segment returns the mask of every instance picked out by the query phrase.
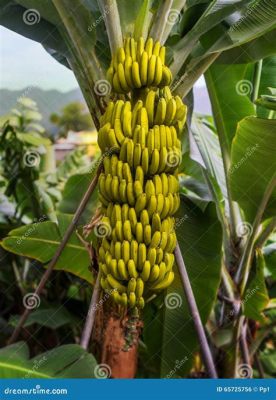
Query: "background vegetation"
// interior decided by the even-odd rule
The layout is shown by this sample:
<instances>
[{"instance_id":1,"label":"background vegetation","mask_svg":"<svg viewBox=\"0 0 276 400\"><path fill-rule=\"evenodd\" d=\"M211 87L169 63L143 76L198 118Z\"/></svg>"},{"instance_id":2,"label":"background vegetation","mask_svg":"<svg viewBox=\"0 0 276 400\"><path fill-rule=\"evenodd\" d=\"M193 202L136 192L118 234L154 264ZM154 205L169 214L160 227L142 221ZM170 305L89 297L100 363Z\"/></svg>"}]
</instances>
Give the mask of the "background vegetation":
<instances>
[{"instance_id":1,"label":"background vegetation","mask_svg":"<svg viewBox=\"0 0 276 400\"><path fill-rule=\"evenodd\" d=\"M130 9L128 1L60 0L0 0L1 9L0 24L42 43L48 52L60 62L73 69L82 90L95 125L98 129L99 118L111 96L110 90L100 90L111 55L123 35L145 36L149 34L167 45L169 63L174 75L173 91L181 96L190 109L183 137L183 160L179 177L181 185L181 206L176 224L178 240L215 364L220 377L271 377L275 375L276 267L276 213L275 68L276 60L275 35L276 5L274 0L238 1L135 1ZM0 249L1 323L0 377L39 376L97 377L97 362L101 367L101 355L97 351L101 336L95 330L87 352L78 346L95 280L92 248L97 243L89 224L98 204L96 190L39 298L31 296L58 247L83 195L96 172L99 154L92 160L79 148L58 165L54 161L52 144L40 123L39 113L33 100L21 99L2 129L0 137L1 173L0 188L1 192ZM207 377L194 325L183 290L179 275L168 291L147 304L143 314L143 329L139 341L137 377ZM212 109L212 116L193 114L193 85L203 73L205 78ZM5 347L20 315L27 306L34 309L24 326L21 337L28 345L21 342ZM26 14L31 9L35 9L38 23L26 24ZM70 127L56 119L65 134ZM108 300L102 309L108 314ZM25 367L24 374L18 365Z\"/></svg>"}]
</instances>

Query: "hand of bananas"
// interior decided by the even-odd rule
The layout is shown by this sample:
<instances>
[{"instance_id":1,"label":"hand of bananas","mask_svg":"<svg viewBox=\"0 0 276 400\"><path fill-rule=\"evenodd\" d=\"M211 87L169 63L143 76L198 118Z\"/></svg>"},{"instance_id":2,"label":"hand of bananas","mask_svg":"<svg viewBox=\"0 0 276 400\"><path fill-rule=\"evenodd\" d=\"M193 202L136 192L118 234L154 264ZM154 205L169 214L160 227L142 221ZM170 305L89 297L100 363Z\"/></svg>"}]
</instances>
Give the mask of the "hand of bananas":
<instances>
[{"instance_id":1,"label":"hand of bananas","mask_svg":"<svg viewBox=\"0 0 276 400\"><path fill-rule=\"evenodd\" d=\"M171 82L171 72L165 64L165 48L150 38L144 43L142 38L136 42L129 37L115 55L108 71L108 77L112 84L114 93L128 93L128 100L110 101L100 121L101 125L98 137L98 143L103 153L104 172L99 176L99 190L103 213L102 223L109 227L99 247L99 267L102 275L100 284L104 290L111 293L115 302L124 307L144 307L146 297L167 288L172 282L174 278L173 266L174 262L173 252L176 244L176 235L174 229L174 215L180 204L177 169L181 159L181 144L178 135L185 122L186 116L186 107L179 96L173 96L168 86Z\"/></svg>"},{"instance_id":2,"label":"hand of bananas","mask_svg":"<svg viewBox=\"0 0 276 400\"><path fill-rule=\"evenodd\" d=\"M116 93L126 93L136 88L147 87L162 87L170 85L172 78L171 71L165 64L165 47L161 47L159 42L154 43L152 38L149 38L145 44L143 38L140 38L137 43L133 38L127 38L124 43L124 47L118 49L116 56L113 59L110 68L108 69L107 76Z\"/></svg>"}]
</instances>

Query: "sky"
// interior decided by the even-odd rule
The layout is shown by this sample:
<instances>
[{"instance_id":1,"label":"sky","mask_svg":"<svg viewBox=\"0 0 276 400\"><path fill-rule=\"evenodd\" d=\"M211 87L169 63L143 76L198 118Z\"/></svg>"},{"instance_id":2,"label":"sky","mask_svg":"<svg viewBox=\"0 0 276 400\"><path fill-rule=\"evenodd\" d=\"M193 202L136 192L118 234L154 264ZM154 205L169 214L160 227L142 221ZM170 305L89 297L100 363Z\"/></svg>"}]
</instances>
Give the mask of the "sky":
<instances>
[{"instance_id":1,"label":"sky","mask_svg":"<svg viewBox=\"0 0 276 400\"><path fill-rule=\"evenodd\" d=\"M46 90L52 89L56 89L63 92L66 92L77 87L78 85L73 73L50 56L39 43L26 38L5 28L0 27L0 88L4 88L12 90L21 90L29 86L36 86Z\"/></svg>"},{"instance_id":2,"label":"sky","mask_svg":"<svg viewBox=\"0 0 276 400\"><path fill-rule=\"evenodd\" d=\"M15 90L21 90L30 86L36 86L46 90L55 89L64 92L77 88L78 84L72 72L68 69L59 63L45 51L43 47L38 43L13 32L3 27L0 27L0 88ZM195 86L204 86L204 81L202 77Z\"/></svg>"}]
</instances>

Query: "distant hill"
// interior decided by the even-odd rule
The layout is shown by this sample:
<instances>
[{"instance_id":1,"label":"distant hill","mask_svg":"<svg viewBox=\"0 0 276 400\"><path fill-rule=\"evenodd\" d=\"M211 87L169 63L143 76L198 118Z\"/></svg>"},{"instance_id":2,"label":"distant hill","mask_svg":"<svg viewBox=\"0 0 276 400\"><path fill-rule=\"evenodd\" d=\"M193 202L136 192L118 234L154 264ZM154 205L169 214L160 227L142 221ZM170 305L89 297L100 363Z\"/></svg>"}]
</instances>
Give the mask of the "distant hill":
<instances>
[{"instance_id":1,"label":"distant hill","mask_svg":"<svg viewBox=\"0 0 276 400\"><path fill-rule=\"evenodd\" d=\"M77 88L68 92L64 93L56 90L44 90L37 87L29 87L23 90L12 91L5 89L0 89L0 115L4 115L8 113L16 104L18 97L29 97L37 103L39 110L43 117L43 125L47 130L51 131L55 130L54 126L50 123L49 119L50 115L54 112L58 112L66 105L71 102L78 101L85 103L81 91Z\"/></svg>"},{"instance_id":2,"label":"distant hill","mask_svg":"<svg viewBox=\"0 0 276 400\"><path fill-rule=\"evenodd\" d=\"M81 91L77 88L68 92L64 93L54 90L44 90L37 87L29 87L23 90L12 91L5 89L0 89L0 116L8 113L16 104L18 98L24 96L32 98L36 102L43 117L42 123L46 129L55 134L56 128L49 122L49 116L54 112L58 112L66 105L71 102L78 101L85 103ZM194 93L195 105L195 111L204 114L210 114L211 110L207 92L205 87L195 87Z\"/></svg>"}]
</instances>

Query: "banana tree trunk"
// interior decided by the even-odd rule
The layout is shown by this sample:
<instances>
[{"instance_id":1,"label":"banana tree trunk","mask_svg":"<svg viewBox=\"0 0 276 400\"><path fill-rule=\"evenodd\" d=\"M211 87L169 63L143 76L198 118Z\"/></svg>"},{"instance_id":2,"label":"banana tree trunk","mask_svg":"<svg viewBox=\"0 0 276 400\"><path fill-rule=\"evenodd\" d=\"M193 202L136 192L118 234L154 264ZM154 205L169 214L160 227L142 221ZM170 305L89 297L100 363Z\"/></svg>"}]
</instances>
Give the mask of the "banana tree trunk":
<instances>
[{"instance_id":1,"label":"banana tree trunk","mask_svg":"<svg viewBox=\"0 0 276 400\"><path fill-rule=\"evenodd\" d=\"M126 379L135 378L137 370L138 352L138 341L139 333L135 331L133 341L130 347L127 345L126 338L126 333L128 322L128 317L123 318L123 319L115 315L111 315L108 320L105 329L101 362L104 365L108 365L112 378L119 378ZM135 327L133 327L134 331Z\"/></svg>"}]
</instances>

